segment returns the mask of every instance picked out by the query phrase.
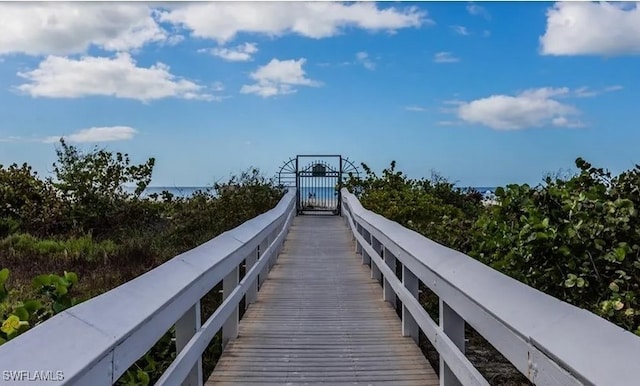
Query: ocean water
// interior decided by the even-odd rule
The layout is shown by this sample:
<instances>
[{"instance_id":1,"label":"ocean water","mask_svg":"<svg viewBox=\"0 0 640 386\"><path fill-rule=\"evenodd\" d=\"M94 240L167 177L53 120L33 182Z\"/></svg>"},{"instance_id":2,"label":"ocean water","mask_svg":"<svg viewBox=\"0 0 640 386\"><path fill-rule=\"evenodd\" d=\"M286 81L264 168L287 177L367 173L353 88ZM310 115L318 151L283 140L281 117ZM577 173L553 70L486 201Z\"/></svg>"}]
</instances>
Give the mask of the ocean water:
<instances>
[{"instance_id":1,"label":"ocean water","mask_svg":"<svg viewBox=\"0 0 640 386\"><path fill-rule=\"evenodd\" d=\"M148 187L142 194L143 197L155 193L159 194L163 191L168 191L179 197L189 197L199 190L206 191L212 187L198 186L172 187L152 186L154 187ZM315 198L309 194L314 195L316 200L320 200L329 202L337 199L337 195L333 188L327 187L301 187L301 198L306 199ZM492 196L495 192L496 187L472 187L487 196ZM127 187L126 190L132 192L136 189L132 187Z\"/></svg>"},{"instance_id":2,"label":"ocean water","mask_svg":"<svg viewBox=\"0 0 640 386\"><path fill-rule=\"evenodd\" d=\"M142 194L143 197L145 197L155 193L160 194L164 191L168 191L177 197L188 197L192 196L195 192L200 191L205 191L213 188L211 187L204 187L200 186L188 187L170 187L154 186L152 187L148 187ZM136 187L125 187L125 190L129 192L134 192Z\"/></svg>"}]
</instances>

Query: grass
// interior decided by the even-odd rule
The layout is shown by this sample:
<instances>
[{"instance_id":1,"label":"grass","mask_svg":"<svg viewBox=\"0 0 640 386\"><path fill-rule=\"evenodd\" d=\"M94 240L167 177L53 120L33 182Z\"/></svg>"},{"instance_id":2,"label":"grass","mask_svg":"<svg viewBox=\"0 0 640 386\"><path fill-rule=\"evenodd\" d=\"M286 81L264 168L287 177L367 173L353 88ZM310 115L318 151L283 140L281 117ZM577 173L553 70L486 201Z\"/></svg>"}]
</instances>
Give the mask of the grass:
<instances>
[{"instance_id":1,"label":"grass","mask_svg":"<svg viewBox=\"0 0 640 386\"><path fill-rule=\"evenodd\" d=\"M118 249L117 245L113 241L109 240L97 242L93 240L91 236L86 236L61 240L49 239L39 239L29 234L20 233L8 236L0 241L0 249L8 252L8 258L12 259L21 255L31 255L46 256L53 259L61 259L67 262L71 261L84 260L91 262L100 259L108 259L108 257L117 253Z\"/></svg>"},{"instance_id":2,"label":"grass","mask_svg":"<svg viewBox=\"0 0 640 386\"><path fill-rule=\"evenodd\" d=\"M0 240L0 267L8 267L11 271L8 286L13 289L9 297L9 301L24 298L34 294L30 284L33 278L44 273L61 273L65 271L73 271L81 278L76 291L80 298L87 299L107 291L125 282L130 280L165 261L161 254L155 254L151 245L139 245L144 240L137 240L122 244L117 244L112 240L96 241L90 236L65 239L40 239L28 234L14 234ZM142 249L146 253L139 253Z\"/></svg>"}]
</instances>

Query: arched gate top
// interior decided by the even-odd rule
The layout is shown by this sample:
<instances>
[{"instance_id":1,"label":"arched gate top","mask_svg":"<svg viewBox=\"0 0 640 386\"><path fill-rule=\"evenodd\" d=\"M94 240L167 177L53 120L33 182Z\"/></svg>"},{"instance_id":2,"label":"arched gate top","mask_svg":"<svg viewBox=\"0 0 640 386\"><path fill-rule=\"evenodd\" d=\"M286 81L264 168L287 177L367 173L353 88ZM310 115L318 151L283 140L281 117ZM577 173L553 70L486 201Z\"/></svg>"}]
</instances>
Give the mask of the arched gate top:
<instances>
[{"instance_id":1,"label":"arched gate top","mask_svg":"<svg viewBox=\"0 0 640 386\"><path fill-rule=\"evenodd\" d=\"M353 162L346 157L339 155L299 155L284 162L278 173L278 183L283 187L296 190L297 196L297 208L299 214L310 212L326 212L339 214L341 203L339 191L345 178L351 176L359 176L359 170Z\"/></svg>"}]
</instances>

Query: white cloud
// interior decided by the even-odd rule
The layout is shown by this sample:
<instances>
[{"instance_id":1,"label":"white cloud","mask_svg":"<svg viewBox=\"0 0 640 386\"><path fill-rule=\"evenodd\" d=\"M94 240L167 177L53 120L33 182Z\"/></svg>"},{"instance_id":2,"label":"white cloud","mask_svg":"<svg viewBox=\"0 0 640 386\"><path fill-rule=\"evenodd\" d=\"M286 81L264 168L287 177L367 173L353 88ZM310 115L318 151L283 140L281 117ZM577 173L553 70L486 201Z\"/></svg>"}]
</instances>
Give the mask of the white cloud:
<instances>
[{"instance_id":1,"label":"white cloud","mask_svg":"<svg viewBox=\"0 0 640 386\"><path fill-rule=\"evenodd\" d=\"M147 5L141 4L113 3L13 2L15 3L0 3L0 54L21 53L32 55L65 55L85 52L91 46L96 46L109 51L122 51L139 48L150 42L161 42L168 38L167 32L162 29L154 19L154 13Z\"/></svg>"},{"instance_id":2,"label":"white cloud","mask_svg":"<svg viewBox=\"0 0 640 386\"><path fill-rule=\"evenodd\" d=\"M575 107L559 102L556 98L569 96L571 91L567 88L554 88L547 87L543 88L526 90L514 96L508 95L494 95L461 104L457 109L457 114L459 118L468 123L480 124L498 130L514 130L537 127L543 127L551 125L558 127L579 127L583 124L570 118L581 113Z\"/></svg>"},{"instance_id":3,"label":"white cloud","mask_svg":"<svg viewBox=\"0 0 640 386\"><path fill-rule=\"evenodd\" d=\"M475 4L468 4L466 8L467 12L472 15L477 16L481 16L488 20L492 19L488 11L483 7L479 5Z\"/></svg>"},{"instance_id":4,"label":"white cloud","mask_svg":"<svg viewBox=\"0 0 640 386\"><path fill-rule=\"evenodd\" d=\"M450 106L454 106L452 107L442 107L438 110L443 113L453 113L457 112L457 107L465 103L464 101L454 99L452 100L446 100L442 102L445 105Z\"/></svg>"},{"instance_id":5,"label":"white cloud","mask_svg":"<svg viewBox=\"0 0 640 386\"><path fill-rule=\"evenodd\" d=\"M464 36L468 36L470 33L466 27L457 25L453 25L455 26L451 26L452 29L456 34Z\"/></svg>"},{"instance_id":6,"label":"white cloud","mask_svg":"<svg viewBox=\"0 0 640 386\"><path fill-rule=\"evenodd\" d=\"M167 39L166 44L170 46L174 46L180 43L185 40L184 36L180 35L172 35Z\"/></svg>"},{"instance_id":7,"label":"white cloud","mask_svg":"<svg viewBox=\"0 0 640 386\"><path fill-rule=\"evenodd\" d=\"M133 128L126 126L109 126L105 127L94 127L80 130L69 135L64 135L41 137L33 135L29 137L19 136L0 137L0 142L16 142L39 143L57 143L63 137L67 142L80 143L93 143L115 141L129 140L133 138L138 131Z\"/></svg>"},{"instance_id":8,"label":"white cloud","mask_svg":"<svg viewBox=\"0 0 640 386\"><path fill-rule=\"evenodd\" d=\"M18 90L34 97L69 98L77 98L89 96L114 96L120 98L134 99L145 102L157 99L172 97L187 99L212 100L217 98L207 93L204 87L186 79L182 79L170 73L170 67L162 63L157 63L147 68L139 67L128 53L119 53L114 58L85 56L76 60L64 57L54 56L49 56L40 63L37 69L25 72L19 72L18 76L28 81L18 86Z\"/></svg>"},{"instance_id":9,"label":"white cloud","mask_svg":"<svg viewBox=\"0 0 640 386\"><path fill-rule=\"evenodd\" d=\"M3 143L8 143L22 141L23 139L23 137L17 136L9 136L7 137L0 137L0 142Z\"/></svg>"},{"instance_id":10,"label":"white cloud","mask_svg":"<svg viewBox=\"0 0 640 386\"><path fill-rule=\"evenodd\" d=\"M552 87L543 87L541 88L533 89L529 89L522 91L519 95L526 98L537 99L548 99L554 97L562 97L570 95L570 89L567 87L554 88Z\"/></svg>"},{"instance_id":11,"label":"white cloud","mask_svg":"<svg viewBox=\"0 0 640 386\"><path fill-rule=\"evenodd\" d=\"M374 62L369 57L368 53L364 52L358 52L356 55L357 61L363 65L366 69L370 70L374 70L376 66Z\"/></svg>"},{"instance_id":12,"label":"white cloud","mask_svg":"<svg viewBox=\"0 0 640 386\"><path fill-rule=\"evenodd\" d=\"M274 58L267 64L258 68L255 72L251 73L250 77L257 82L252 85L243 85L240 92L246 94L255 94L265 98L278 95L292 94L296 92L295 86L303 86L316 87L321 85L321 83L307 78L303 66L307 62L305 58L286 60L280 60Z\"/></svg>"},{"instance_id":13,"label":"white cloud","mask_svg":"<svg viewBox=\"0 0 640 386\"><path fill-rule=\"evenodd\" d=\"M619 85L615 85L611 86L605 87L599 90L595 90L585 86L579 88L574 91L574 95L577 97L593 97L605 93L613 92L618 91L623 89L623 87Z\"/></svg>"},{"instance_id":14,"label":"white cloud","mask_svg":"<svg viewBox=\"0 0 640 386\"><path fill-rule=\"evenodd\" d=\"M627 5L601 2L559 2L547 11L547 24L545 34L540 37L541 55L598 55L609 56L629 54L640 54L640 7L636 4Z\"/></svg>"},{"instance_id":15,"label":"white cloud","mask_svg":"<svg viewBox=\"0 0 640 386\"><path fill-rule=\"evenodd\" d=\"M336 2L261 2L257 3L245 2L210 2L206 3L190 3L182 4L162 13L161 20L179 25L192 31L192 36L214 39L223 44L232 39L240 32L259 33L274 37L290 33L317 39L339 35L345 28L352 27L373 31L384 30L392 32L402 28L416 27L433 22L427 18L427 14L416 7L405 7L401 9L393 7L381 9L374 3L365 2L348 4Z\"/></svg>"},{"instance_id":16,"label":"white cloud","mask_svg":"<svg viewBox=\"0 0 640 386\"><path fill-rule=\"evenodd\" d=\"M611 92L618 91L623 89L623 86L619 85L611 85L613 86L609 86L604 89L605 92Z\"/></svg>"},{"instance_id":17,"label":"white cloud","mask_svg":"<svg viewBox=\"0 0 640 386\"><path fill-rule=\"evenodd\" d=\"M214 48L210 50L204 50L209 52L213 55L221 58L228 61L248 61L252 60L252 55L258 52L257 44L253 43L244 43L231 48L226 48L222 47Z\"/></svg>"},{"instance_id":18,"label":"white cloud","mask_svg":"<svg viewBox=\"0 0 640 386\"><path fill-rule=\"evenodd\" d=\"M403 108L407 111L418 112L424 112L428 110L424 107L418 106L407 106Z\"/></svg>"},{"instance_id":19,"label":"white cloud","mask_svg":"<svg viewBox=\"0 0 640 386\"><path fill-rule=\"evenodd\" d=\"M592 97L597 95L599 93L594 90L589 89L589 87L581 87L576 90L575 91L576 96L579 97Z\"/></svg>"},{"instance_id":20,"label":"white cloud","mask_svg":"<svg viewBox=\"0 0 640 386\"><path fill-rule=\"evenodd\" d=\"M458 62L461 60L459 58L454 56L451 52L439 52L434 55L434 62L439 63L453 63Z\"/></svg>"},{"instance_id":21,"label":"white cloud","mask_svg":"<svg viewBox=\"0 0 640 386\"><path fill-rule=\"evenodd\" d=\"M59 141L60 137L63 137L67 142L82 143L91 143L115 141L119 141L132 139L137 132L135 129L127 126L112 126L110 127L94 127L80 130L67 136L66 135L60 136L51 136L44 139L43 142L48 143L54 143Z\"/></svg>"},{"instance_id":22,"label":"white cloud","mask_svg":"<svg viewBox=\"0 0 640 386\"><path fill-rule=\"evenodd\" d=\"M553 126L560 127L574 128L578 128L585 127L585 124L580 121L571 121L565 117L555 117L557 118L553 118L551 122Z\"/></svg>"},{"instance_id":23,"label":"white cloud","mask_svg":"<svg viewBox=\"0 0 640 386\"><path fill-rule=\"evenodd\" d=\"M217 81L213 83L212 88L213 91L218 92L224 91L224 86L221 82Z\"/></svg>"}]
</instances>

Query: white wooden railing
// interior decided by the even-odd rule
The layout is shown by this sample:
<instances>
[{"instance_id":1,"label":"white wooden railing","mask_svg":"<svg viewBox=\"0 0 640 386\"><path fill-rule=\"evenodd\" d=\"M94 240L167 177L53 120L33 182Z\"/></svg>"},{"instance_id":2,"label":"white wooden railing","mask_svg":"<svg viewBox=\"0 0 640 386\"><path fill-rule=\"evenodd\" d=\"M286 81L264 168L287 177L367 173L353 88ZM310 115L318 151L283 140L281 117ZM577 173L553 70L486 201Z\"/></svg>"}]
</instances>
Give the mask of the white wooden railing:
<instances>
[{"instance_id":1,"label":"white wooden railing","mask_svg":"<svg viewBox=\"0 0 640 386\"><path fill-rule=\"evenodd\" d=\"M396 297L402 302L402 334L417 341L420 329L437 350L440 357L440 385L485 385L489 384L465 356L465 323L469 324L535 385L582 385L621 386L640 385L640 338L590 312L556 299L496 271L468 256L434 242L417 233L364 208L354 195L342 188L342 213L354 236L356 243L356 252L362 255L363 264L370 264L372 277L383 281L383 298L395 305ZM439 325L435 323L418 301L419 282L423 283L439 297ZM402 280L396 277L396 266L399 262L402 269Z\"/></svg>"},{"instance_id":2,"label":"white wooden railing","mask_svg":"<svg viewBox=\"0 0 640 386\"><path fill-rule=\"evenodd\" d=\"M156 385L203 385L201 354L218 331L222 329L223 345L238 335L239 303L246 294L246 305L255 302L258 290L276 259L295 214L295 192L288 192L275 208L205 243L114 289L56 315L44 323L0 346L0 384L39 384L35 379L41 383L86 386L112 385L175 324L177 356ZM224 301L207 321L201 324L200 299L222 281ZM239 267L244 261L246 265L246 275L239 282ZM48 377L55 382L42 382L44 377Z\"/></svg>"},{"instance_id":3,"label":"white wooden railing","mask_svg":"<svg viewBox=\"0 0 640 386\"><path fill-rule=\"evenodd\" d=\"M439 352L441 385L489 385L464 355L465 343L464 327L467 322L536 385L581 385L625 386L640 384L640 338L591 313L544 294L496 271L461 253L445 247L364 208L354 195L342 189L342 213L354 236L357 251L371 268L371 276L382 281L384 299L395 305L396 298L402 302L402 334L417 340L421 330ZM201 355L218 330L222 329L223 344L238 336L239 302L245 296L247 306L255 301L259 288L276 258L295 215L295 192L285 195L275 208L219 236L108 292L65 311L0 347L1 385L24 384L17 379L45 373L59 380L53 384L92 386L111 385L175 324L177 356L156 385L203 385ZM199 300L222 280L224 301L209 319L201 324ZM417 300L420 281L434 292L440 299L439 325L435 323ZM239 267L245 261L247 274L239 282ZM402 279L396 277L396 264L401 264Z\"/></svg>"}]
</instances>

